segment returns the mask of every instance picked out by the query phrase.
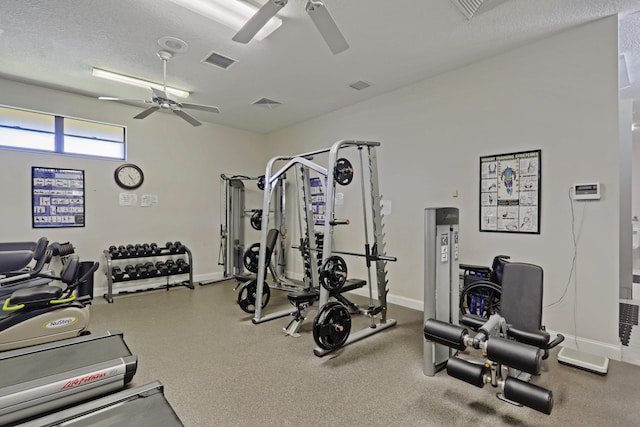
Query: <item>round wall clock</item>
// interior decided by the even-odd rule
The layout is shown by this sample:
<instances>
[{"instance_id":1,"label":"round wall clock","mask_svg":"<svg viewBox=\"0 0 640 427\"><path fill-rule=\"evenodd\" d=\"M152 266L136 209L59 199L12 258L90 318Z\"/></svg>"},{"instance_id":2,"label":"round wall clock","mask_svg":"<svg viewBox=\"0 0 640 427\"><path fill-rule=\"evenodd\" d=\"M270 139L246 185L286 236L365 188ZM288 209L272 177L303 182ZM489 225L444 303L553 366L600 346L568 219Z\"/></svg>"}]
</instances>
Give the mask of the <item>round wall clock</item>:
<instances>
[{"instance_id":1,"label":"round wall clock","mask_svg":"<svg viewBox=\"0 0 640 427\"><path fill-rule=\"evenodd\" d=\"M136 165L132 164L123 164L116 169L114 173L114 177L116 182L121 188L129 190L135 189L141 186L144 180L144 175L140 167Z\"/></svg>"}]
</instances>

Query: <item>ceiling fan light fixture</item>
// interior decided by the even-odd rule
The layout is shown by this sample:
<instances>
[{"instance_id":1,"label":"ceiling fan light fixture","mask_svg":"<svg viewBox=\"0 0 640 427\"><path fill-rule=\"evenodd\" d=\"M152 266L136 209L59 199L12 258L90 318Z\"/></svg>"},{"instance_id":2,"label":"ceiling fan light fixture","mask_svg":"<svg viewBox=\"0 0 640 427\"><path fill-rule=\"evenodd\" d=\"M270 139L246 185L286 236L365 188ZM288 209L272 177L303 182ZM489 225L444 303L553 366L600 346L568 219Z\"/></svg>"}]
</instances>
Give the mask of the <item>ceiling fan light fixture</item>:
<instances>
[{"instance_id":1,"label":"ceiling fan light fixture","mask_svg":"<svg viewBox=\"0 0 640 427\"><path fill-rule=\"evenodd\" d=\"M170 0L171 2L217 22L235 31L240 30L244 25L256 12L258 8L248 3L238 1L226 0ZM282 22L280 18L274 16L255 36L256 39L262 40L268 36L274 31L281 26Z\"/></svg>"},{"instance_id":2,"label":"ceiling fan light fixture","mask_svg":"<svg viewBox=\"0 0 640 427\"><path fill-rule=\"evenodd\" d=\"M163 91L164 89L163 85L158 83L148 81L129 76L124 75L100 69L94 67L92 71L93 76L134 86L148 89L153 88ZM174 95L183 98L187 98L190 93L186 91L168 86L166 88L166 93Z\"/></svg>"}]
</instances>

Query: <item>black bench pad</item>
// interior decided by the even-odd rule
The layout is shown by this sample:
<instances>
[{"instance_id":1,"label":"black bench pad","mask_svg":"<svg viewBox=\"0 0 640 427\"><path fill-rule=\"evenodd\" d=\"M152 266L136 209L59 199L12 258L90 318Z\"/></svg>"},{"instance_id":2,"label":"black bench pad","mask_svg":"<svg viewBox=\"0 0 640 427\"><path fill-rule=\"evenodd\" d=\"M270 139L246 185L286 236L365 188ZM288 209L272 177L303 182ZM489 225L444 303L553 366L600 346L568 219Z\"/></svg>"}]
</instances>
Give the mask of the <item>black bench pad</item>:
<instances>
[{"instance_id":1,"label":"black bench pad","mask_svg":"<svg viewBox=\"0 0 640 427\"><path fill-rule=\"evenodd\" d=\"M60 298L63 292L61 287L54 285L46 285L44 286L40 286L22 289L16 291L11 295L10 300L12 305L33 303L46 302Z\"/></svg>"},{"instance_id":2,"label":"black bench pad","mask_svg":"<svg viewBox=\"0 0 640 427\"><path fill-rule=\"evenodd\" d=\"M315 290L310 291L304 291L292 293L288 294L287 298L293 303L298 304L312 302L319 299L320 295L319 291ZM335 290L329 293L331 297L332 297L342 293L361 288L366 285L366 281L359 279L348 279L345 283L339 290Z\"/></svg>"}]
</instances>

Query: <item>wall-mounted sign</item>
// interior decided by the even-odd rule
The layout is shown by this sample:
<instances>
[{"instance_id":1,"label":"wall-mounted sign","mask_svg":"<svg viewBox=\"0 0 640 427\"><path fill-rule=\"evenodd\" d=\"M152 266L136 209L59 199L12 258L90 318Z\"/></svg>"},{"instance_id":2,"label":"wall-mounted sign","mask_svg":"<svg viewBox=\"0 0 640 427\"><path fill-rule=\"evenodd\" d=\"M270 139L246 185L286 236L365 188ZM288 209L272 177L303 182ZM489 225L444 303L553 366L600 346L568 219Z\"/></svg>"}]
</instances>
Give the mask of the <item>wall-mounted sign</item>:
<instances>
[{"instance_id":1,"label":"wall-mounted sign","mask_svg":"<svg viewBox=\"0 0 640 427\"><path fill-rule=\"evenodd\" d=\"M480 231L526 233L540 234L541 154L541 150L530 151L480 157L480 209L479 227Z\"/></svg>"},{"instance_id":2,"label":"wall-mounted sign","mask_svg":"<svg viewBox=\"0 0 640 427\"><path fill-rule=\"evenodd\" d=\"M32 167L32 228L78 227L85 227L85 221L84 170L78 170L38 167Z\"/></svg>"}]
</instances>

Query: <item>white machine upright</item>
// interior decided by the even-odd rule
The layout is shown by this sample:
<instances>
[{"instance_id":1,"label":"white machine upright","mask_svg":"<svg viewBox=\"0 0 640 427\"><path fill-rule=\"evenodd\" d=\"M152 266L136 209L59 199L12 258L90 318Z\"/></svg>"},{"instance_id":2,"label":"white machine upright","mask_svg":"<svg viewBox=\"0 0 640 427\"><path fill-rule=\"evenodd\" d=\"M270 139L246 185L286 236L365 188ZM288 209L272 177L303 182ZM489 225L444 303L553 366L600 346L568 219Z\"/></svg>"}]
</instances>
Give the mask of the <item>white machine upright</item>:
<instances>
[{"instance_id":1,"label":"white machine upright","mask_svg":"<svg viewBox=\"0 0 640 427\"><path fill-rule=\"evenodd\" d=\"M424 278L424 322L428 319L434 319L458 325L459 317L459 249L458 240L459 212L457 208L445 207L443 208L426 208L424 214L425 238ZM425 375L432 376L445 365L449 358L456 351L446 346L428 341L424 338L423 371Z\"/></svg>"}]
</instances>

